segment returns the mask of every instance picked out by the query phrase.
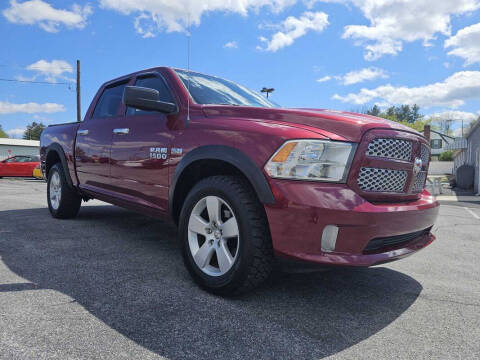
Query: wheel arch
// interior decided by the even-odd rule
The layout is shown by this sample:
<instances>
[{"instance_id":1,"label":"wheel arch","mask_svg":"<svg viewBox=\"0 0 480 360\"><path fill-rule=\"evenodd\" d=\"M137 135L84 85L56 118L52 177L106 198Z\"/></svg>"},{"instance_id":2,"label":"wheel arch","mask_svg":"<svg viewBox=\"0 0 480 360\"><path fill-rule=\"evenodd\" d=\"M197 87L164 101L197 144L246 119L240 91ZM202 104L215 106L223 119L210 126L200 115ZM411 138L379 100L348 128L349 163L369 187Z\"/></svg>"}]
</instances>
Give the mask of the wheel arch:
<instances>
[{"instance_id":1,"label":"wheel arch","mask_svg":"<svg viewBox=\"0 0 480 360\"><path fill-rule=\"evenodd\" d=\"M169 212L177 225L182 206L190 189L200 180L206 177L217 175L236 175L244 178L250 185L260 202L264 204L275 204L275 199L267 180L260 169L246 154L235 148L222 145L207 145L195 149L186 154L176 166L169 192Z\"/></svg>"},{"instance_id":2,"label":"wheel arch","mask_svg":"<svg viewBox=\"0 0 480 360\"><path fill-rule=\"evenodd\" d=\"M65 154L63 149L59 143L53 143L47 147L46 151L45 164L45 175L48 179L48 174L52 166L57 163L60 162L64 170L65 177L68 185L71 188L73 188L73 184L72 180L70 176L69 170Z\"/></svg>"}]
</instances>

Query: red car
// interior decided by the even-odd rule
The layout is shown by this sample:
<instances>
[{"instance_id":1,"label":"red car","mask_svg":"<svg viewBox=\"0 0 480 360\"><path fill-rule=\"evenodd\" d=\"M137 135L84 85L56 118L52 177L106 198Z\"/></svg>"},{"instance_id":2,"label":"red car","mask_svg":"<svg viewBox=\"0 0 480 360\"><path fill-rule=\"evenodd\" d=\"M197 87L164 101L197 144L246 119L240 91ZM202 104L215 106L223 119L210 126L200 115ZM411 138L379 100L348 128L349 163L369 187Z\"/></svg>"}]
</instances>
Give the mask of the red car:
<instances>
[{"instance_id":1,"label":"red car","mask_svg":"<svg viewBox=\"0 0 480 360\"><path fill-rule=\"evenodd\" d=\"M42 170L48 179L47 199L51 215L57 218L72 218L78 213L81 201L95 198L154 216L171 218L179 227L178 233L186 266L197 283L214 293L237 294L259 285L271 273L275 261L287 266L305 269L329 266L369 266L403 258L425 247L434 240L431 230L438 213L439 203L424 189L430 157L429 142L418 132L397 123L367 115L317 109L282 109L261 95L231 81L195 72L162 67L138 72L109 81L100 87L82 122L49 126L41 135Z\"/></svg>"},{"instance_id":2,"label":"red car","mask_svg":"<svg viewBox=\"0 0 480 360\"><path fill-rule=\"evenodd\" d=\"M33 171L35 167L40 165L40 155L30 155L32 156L24 155L17 155L6 159L0 162L0 177L33 177Z\"/></svg>"}]
</instances>

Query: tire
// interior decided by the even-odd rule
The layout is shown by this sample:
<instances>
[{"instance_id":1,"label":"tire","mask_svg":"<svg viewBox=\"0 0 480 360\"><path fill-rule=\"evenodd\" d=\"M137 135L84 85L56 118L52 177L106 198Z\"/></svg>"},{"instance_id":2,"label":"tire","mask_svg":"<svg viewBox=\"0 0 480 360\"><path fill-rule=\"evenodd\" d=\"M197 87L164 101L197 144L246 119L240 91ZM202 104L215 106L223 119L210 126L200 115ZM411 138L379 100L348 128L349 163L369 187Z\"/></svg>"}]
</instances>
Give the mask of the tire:
<instances>
[{"instance_id":1,"label":"tire","mask_svg":"<svg viewBox=\"0 0 480 360\"><path fill-rule=\"evenodd\" d=\"M47 187L47 199L49 211L54 218L65 219L73 218L78 214L82 199L74 189L70 188L66 180L64 170L60 163L58 163L52 166L48 174Z\"/></svg>"},{"instance_id":2,"label":"tire","mask_svg":"<svg viewBox=\"0 0 480 360\"><path fill-rule=\"evenodd\" d=\"M197 284L204 289L215 294L228 296L241 294L249 291L257 287L269 277L273 266L273 252L271 238L265 213L263 207L256 197L249 185L241 179L231 176L213 176L202 180L193 187L184 202L180 216L179 227L179 234L183 256L186 267ZM215 213L215 207L217 215L209 215Z\"/></svg>"}]
</instances>

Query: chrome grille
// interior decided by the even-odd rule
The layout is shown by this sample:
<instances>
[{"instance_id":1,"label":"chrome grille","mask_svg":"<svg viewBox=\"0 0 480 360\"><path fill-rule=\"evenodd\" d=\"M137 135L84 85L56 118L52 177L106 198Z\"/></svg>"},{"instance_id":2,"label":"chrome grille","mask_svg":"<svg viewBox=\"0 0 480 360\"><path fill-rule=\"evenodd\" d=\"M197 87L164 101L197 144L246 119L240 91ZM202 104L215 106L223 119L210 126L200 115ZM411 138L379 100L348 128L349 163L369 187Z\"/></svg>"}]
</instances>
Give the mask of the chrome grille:
<instances>
[{"instance_id":1,"label":"chrome grille","mask_svg":"<svg viewBox=\"0 0 480 360\"><path fill-rule=\"evenodd\" d=\"M407 161L411 159L412 149L412 143L413 142L401 139L385 138L376 138L369 143L368 148L366 153L368 156L389 158L394 159L405 160Z\"/></svg>"},{"instance_id":2,"label":"chrome grille","mask_svg":"<svg viewBox=\"0 0 480 360\"><path fill-rule=\"evenodd\" d=\"M357 180L358 185L362 191L369 192L393 192L400 193L404 191L405 185L407 178L407 172L402 170L398 170L375 168L362 167Z\"/></svg>"},{"instance_id":3,"label":"chrome grille","mask_svg":"<svg viewBox=\"0 0 480 360\"><path fill-rule=\"evenodd\" d=\"M430 155L430 151L428 147L426 145L422 144L421 147L421 152L420 156L423 164L424 166L428 166Z\"/></svg>"},{"instance_id":4,"label":"chrome grille","mask_svg":"<svg viewBox=\"0 0 480 360\"><path fill-rule=\"evenodd\" d=\"M412 188L412 192L415 193L419 193L423 191L426 179L427 173L426 171L421 171L423 172L419 172L416 176L414 184Z\"/></svg>"}]
</instances>

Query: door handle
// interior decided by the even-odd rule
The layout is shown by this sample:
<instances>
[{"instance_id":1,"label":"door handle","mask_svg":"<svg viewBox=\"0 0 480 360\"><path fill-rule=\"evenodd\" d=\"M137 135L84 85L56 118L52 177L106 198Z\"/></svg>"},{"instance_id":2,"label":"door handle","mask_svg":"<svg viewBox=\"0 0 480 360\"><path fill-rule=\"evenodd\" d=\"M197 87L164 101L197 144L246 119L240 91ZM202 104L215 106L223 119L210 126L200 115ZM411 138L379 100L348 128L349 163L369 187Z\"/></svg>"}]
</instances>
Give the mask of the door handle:
<instances>
[{"instance_id":1,"label":"door handle","mask_svg":"<svg viewBox=\"0 0 480 360\"><path fill-rule=\"evenodd\" d=\"M78 135L83 136L88 135L89 131L87 130L78 130L77 133Z\"/></svg>"},{"instance_id":2,"label":"door handle","mask_svg":"<svg viewBox=\"0 0 480 360\"><path fill-rule=\"evenodd\" d=\"M117 129L113 129L113 133L116 134L120 135L124 135L128 134L130 129L128 128L115 128Z\"/></svg>"}]
</instances>

